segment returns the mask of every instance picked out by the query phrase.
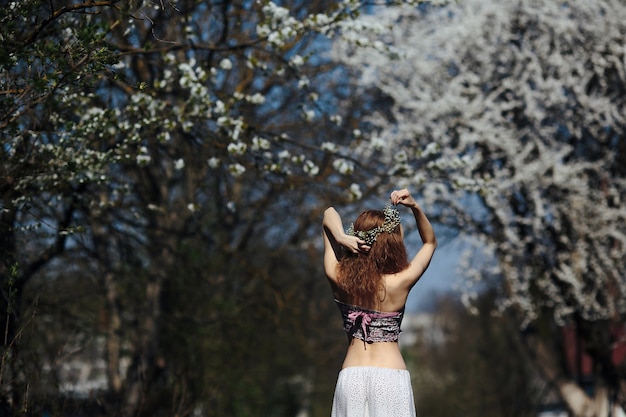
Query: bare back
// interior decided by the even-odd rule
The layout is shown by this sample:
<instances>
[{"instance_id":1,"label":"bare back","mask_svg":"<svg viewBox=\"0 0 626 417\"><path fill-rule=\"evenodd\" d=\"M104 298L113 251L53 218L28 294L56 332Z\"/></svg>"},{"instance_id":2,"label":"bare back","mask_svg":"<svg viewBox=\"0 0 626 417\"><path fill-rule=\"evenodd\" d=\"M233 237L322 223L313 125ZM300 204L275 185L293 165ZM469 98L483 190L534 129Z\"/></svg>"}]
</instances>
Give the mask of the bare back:
<instances>
[{"instance_id":1,"label":"bare back","mask_svg":"<svg viewBox=\"0 0 626 417\"><path fill-rule=\"evenodd\" d=\"M419 206L405 189L392 192L391 197L392 203L405 205L410 208L414 216L423 244L405 269L395 274L383 275L384 296L376 310L383 312L398 312L403 310L407 300L409 292L427 268L435 250L437 243L432 227ZM325 210L323 223L324 231L324 269L334 294L338 300L344 302L349 300L342 300L339 293L337 268L341 257L341 248L353 253L368 252L371 244L354 235L347 235L344 231L341 219L336 211L332 207ZM342 367L363 366L406 369L406 365L400 351L397 341L389 341L368 343L356 338L350 338L347 353ZM375 244L381 244L377 240Z\"/></svg>"},{"instance_id":2,"label":"bare back","mask_svg":"<svg viewBox=\"0 0 626 417\"><path fill-rule=\"evenodd\" d=\"M353 366L364 366L381 367L397 369L406 369L406 365L402 356L397 342L386 342L366 343L357 339L350 339L348 348L342 368ZM404 308L410 289L410 285L407 285L402 274L383 275L383 280L385 287L385 296L380 305L379 310L383 312L397 312Z\"/></svg>"}]
</instances>

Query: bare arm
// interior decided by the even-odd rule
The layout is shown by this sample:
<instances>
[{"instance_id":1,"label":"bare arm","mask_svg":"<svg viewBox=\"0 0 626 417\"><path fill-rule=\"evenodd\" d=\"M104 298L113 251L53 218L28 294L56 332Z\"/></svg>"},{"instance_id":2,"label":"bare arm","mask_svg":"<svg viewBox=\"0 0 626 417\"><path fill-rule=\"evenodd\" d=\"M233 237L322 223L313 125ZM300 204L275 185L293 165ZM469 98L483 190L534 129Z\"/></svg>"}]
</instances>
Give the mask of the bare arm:
<instances>
[{"instance_id":1,"label":"bare arm","mask_svg":"<svg viewBox=\"0 0 626 417\"><path fill-rule=\"evenodd\" d=\"M391 193L391 200L393 204L400 204L410 208L414 216L416 223L423 245L416 254L412 260L408 268L402 272L402 276L406 277L409 287L412 287L421 277L428 267L437 246L437 242L434 230L429 220L419 205L406 189L401 190L396 190Z\"/></svg>"},{"instance_id":2,"label":"bare arm","mask_svg":"<svg viewBox=\"0 0 626 417\"><path fill-rule=\"evenodd\" d=\"M336 280L336 267L343 254L343 248L344 248L354 253L368 251L370 246L366 246L364 241L354 236L350 236L345 233L341 218L337 212L333 207L329 207L324 212L323 222L324 252L324 267L327 277L332 280Z\"/></svg>"}]
</instances>

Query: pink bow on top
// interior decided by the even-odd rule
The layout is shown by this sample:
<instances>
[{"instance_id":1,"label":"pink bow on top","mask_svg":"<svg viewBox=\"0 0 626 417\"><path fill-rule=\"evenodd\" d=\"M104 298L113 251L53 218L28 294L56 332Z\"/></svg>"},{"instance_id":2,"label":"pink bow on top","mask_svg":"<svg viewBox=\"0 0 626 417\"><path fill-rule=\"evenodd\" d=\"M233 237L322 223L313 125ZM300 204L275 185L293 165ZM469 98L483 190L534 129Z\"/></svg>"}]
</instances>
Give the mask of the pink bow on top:
<instances>
[{"instance_id":1,"label":"pink bow on top","mask_svg":"<svg viewBox=\"0 0 626 417\"><path fill-rule=\"evenodd\" d=\"M353 322L356 327L357 321L360 317L361 330L362 328L364 340L367 340L368 336L367 326L370 325L373 318L393 318L397 317L401 313L395 312L376 312L369 312L361 310L353 310L348 314L348 318Z\"/></svg>"}]
</instances>

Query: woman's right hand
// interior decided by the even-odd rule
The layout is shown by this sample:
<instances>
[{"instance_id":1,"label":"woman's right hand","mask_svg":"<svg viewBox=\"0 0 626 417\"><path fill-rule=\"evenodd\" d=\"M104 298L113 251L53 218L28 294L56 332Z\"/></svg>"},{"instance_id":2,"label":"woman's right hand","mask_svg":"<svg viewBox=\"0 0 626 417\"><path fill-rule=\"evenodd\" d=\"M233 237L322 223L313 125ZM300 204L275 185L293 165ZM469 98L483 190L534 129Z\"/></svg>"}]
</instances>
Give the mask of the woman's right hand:
<instances>
[{"instance_id":1,"label":"woman's right hand","mask_svg":"<svg viewBox=\"0 0 626 417\"><path fill-rule=\"evenodd\" d=\"M409 189L403 189L401 190L396 190L392 191L391 196L390 196L392 204L396 205L400 204L409 207L419 207L417 203L408 190Z\"/></svg>"}]
</instances>

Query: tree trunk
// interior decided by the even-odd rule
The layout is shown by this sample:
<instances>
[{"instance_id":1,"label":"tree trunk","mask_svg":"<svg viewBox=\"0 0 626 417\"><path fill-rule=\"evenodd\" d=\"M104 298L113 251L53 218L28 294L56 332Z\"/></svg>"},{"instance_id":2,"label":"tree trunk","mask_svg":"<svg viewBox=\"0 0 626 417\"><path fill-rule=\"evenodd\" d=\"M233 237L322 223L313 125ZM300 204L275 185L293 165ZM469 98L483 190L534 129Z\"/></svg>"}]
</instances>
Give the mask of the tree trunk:
<instances>
[{"instance_id":1,"label":"tree trunk","mask_svg":"<svg viewBox=\"0 0 626 417\"><path fill-rule=\"evenodd\" d=\"M122 378L120 374L120 362L121 340L120 334L121 330L121 319L120 315L117 285L114 279L112 272L106 272L104 282L106 294L106 301L108 318L107 323L107 337L106 348L107 374L109 387L116 395L120 394L122 386Z\"/></svg>"}]
</instances>

